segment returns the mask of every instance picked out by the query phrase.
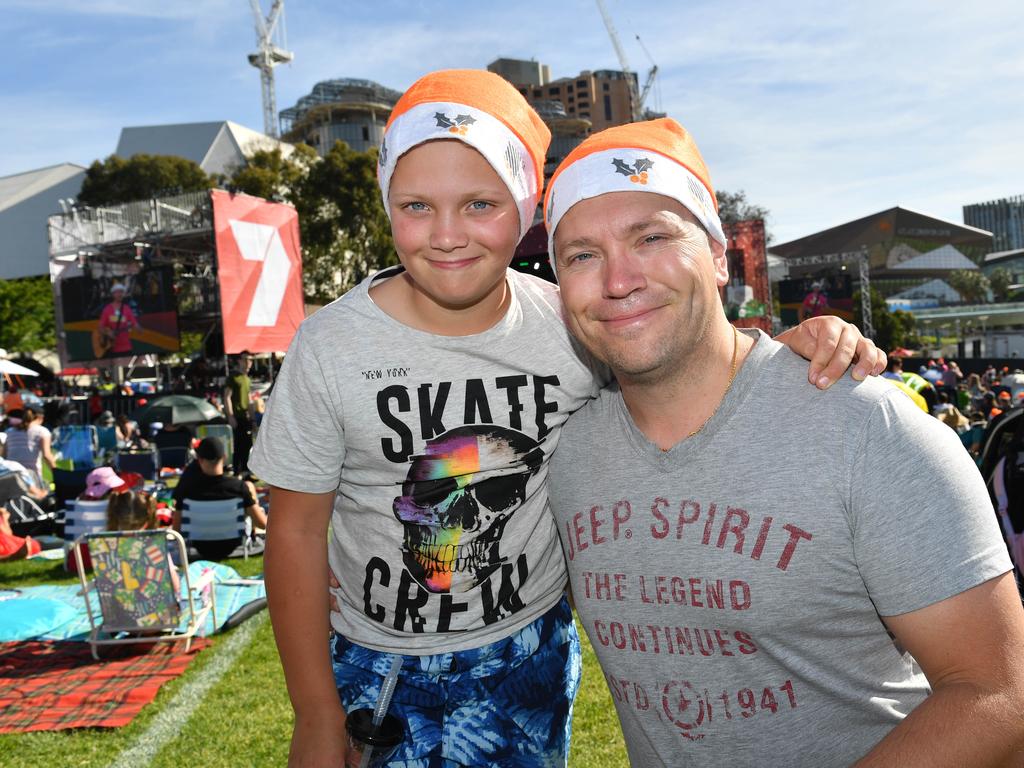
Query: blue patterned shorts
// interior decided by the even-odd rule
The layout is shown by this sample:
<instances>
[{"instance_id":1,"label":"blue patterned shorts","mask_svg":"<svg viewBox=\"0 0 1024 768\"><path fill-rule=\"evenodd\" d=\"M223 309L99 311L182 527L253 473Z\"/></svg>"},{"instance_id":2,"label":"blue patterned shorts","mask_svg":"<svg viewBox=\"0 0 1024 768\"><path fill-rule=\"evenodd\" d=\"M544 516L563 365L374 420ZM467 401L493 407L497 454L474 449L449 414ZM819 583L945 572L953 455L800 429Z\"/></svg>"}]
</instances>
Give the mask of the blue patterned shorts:
<instances>
[{"instance_id":1,"label":"blue patterned shorts","mask_svg":"<svg viewBox=\"0 0 1024 768\"><path fill-rule=\"evenodd\" d=\"M565 766L569 749L572 707L580 683L581 665L579 640L567 600L563 599L541 617L503 640L475 649L424 656L403 656L400 676L388 711L404 722L407 736L387 765L391 768L455 768L459 766L511 766L526 768ZM365 648L335 634L332 643L332 660L339 696L346 711L373 707L394 655Z\"/></svg>"}]
</instances>

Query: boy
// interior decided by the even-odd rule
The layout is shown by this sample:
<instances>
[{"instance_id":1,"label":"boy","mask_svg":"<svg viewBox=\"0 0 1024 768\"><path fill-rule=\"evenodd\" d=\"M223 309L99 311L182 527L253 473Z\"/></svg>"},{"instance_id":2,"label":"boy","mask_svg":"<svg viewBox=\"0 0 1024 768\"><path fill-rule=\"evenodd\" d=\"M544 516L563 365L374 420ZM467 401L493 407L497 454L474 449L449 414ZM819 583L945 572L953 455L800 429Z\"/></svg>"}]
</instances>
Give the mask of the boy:
<instances>
[{"instance_id":1,"label":"boy","mask_svg":"<svg viewBox=\"0 0 1024 768\"><path fill-rule=\"evenodd\" d=\"M516 245L533 221L550 132L514 88L492 73L468 70L432 73L412 86L393 109L382 145L378 175L402 267L380 272L302 324L285 360L249 466L273 487L266 565L271 615L296 717L289 765L339 765L345 756L344 711L373 706L394 653L402 656L401 675L389 711L405 723L406 739L388 765L565 765L571 708L579 678L579 645L564 593L566 571L546 495L547 462L566 417L596 393L601 383L563 326L557 288L507 268ZM342 610L330 617L335 633L328 656L324 585L327 580L325 549L339 578ZM864 370L873 369L874 350L861 349Z\"/></svg>"}]
</instances>

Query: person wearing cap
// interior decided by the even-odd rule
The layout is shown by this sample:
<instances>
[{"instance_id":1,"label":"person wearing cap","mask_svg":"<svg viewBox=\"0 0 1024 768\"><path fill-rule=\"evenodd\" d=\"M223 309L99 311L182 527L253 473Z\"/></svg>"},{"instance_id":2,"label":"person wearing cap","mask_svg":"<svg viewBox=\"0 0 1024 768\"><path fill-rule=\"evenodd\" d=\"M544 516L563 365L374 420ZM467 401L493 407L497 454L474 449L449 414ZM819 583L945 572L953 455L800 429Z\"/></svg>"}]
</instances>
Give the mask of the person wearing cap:
<instances>
[{"instance_id":1,"label":"person wearing cap","mask_svg":"<svg viewBox=\"0 0 1024 768\"><path fill-rule=\"evenodd\" d=\"M558 167L547 189L547 224L568 324L579 342L612 369L617 382L571 417L551 462L550 499L566 555L578 612L609 682L633 766L995 766L1022 764L1024 691L1024 614L984 483L955 434L884 382L842 380L821 394L800 379L801 360L758 330L737 330L726 321L719 290L728 280L724 238L709 172L690 133L671 119L606 129L582 142ZM618 170L644 168L640 183Z\"/></svg>"},{"instance_id":2,"label":"person wearing cap","mask_svg":"<svg viewBox=\"0 0 1024 768\"><path fill-rule=\"evenodd\" d=\"M225 472L226 451L222 439L212 436L202 439L196 448L196 459L185 468L173 493L174 509L172 521L173 528L180 531L184 500L209 501L239 498L243 500L244 509L256 528L263 529L267 528L267 515L259 504L254 484ZM237 543L196 542L195 547L204 558L217 560L224 558L237 548Z\"/></svg>"},{"instance_id":3,"label":"person wearing cap","mask_svg":"<svg viewBox=\"0 0 1024 768\"><path fill-rule=\"evenodd\" d=\"M824 290L824 284L822 280L816 280L811 283L810 290L804 297L798 310L798 320L801 322L808 318L821 316L827 312L829 307L828 297Z\"/></svg>"},{"instance_id":4,"label":"person wearing cap","mask_svg":"<svg viewBox=\"0 0 1024 768\"><path fill-rule=\"evenodd\" d=\"M578 640L564 591L566 576L560 545L546 503L546 467L565 419L598 391L594 371L566 333L555 286L508 268L517 244L532 224L540 194L550 131L514 87L492 72L459 70L430 73L411 86L393 108L380 149L378 177L401 266L379 272L301 324L281 369L248 466L272 487L265 569L270 613L295 715L290 765L339 765L345 756L344 712L374 706L394 654L401 658L401 673L389 710L404 723L406 736L392 760L408 765L564 765L568 751L569 717L580 674ZM816 375L839 346L833 378L845 370L857 339L842 322L802 329L805 352L823 334ZM342 608L329 616L334 638L327 654L328 618L323 599L328 573L326 551L340 584L334 593ZM875 351L866 344L864 368L872 370Z\"/></svg>"},{"instance_id":5,"label":"person wearing cap","mask_svg":"<svg viewBox=\"0 0 1024 768\"><path fill-rule=\"evenodd\" d=\"M118 281L111 286L111 301L102 308L98 323L99 334L110 344L105 356L120 356L130 354L132 350L131 331L142 327L131 306L125 302L126 286Z\"/></svg>"}]
</instances>

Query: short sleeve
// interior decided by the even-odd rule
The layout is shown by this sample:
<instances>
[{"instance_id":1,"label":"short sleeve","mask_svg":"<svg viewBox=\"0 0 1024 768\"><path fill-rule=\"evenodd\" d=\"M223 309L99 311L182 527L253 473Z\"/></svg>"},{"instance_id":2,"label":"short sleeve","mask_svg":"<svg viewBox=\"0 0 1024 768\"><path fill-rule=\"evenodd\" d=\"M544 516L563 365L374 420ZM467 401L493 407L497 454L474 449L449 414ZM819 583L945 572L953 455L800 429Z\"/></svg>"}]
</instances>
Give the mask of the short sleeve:
<instances>
[{"instance_id":1,"label":"short sleeve","mask_svg":"<svg viewBox=\"0 0 1024 768\"><path fill-rule=\"evenodd\" d=\"M310 331L308 320L300 328L292 342L273 387L249 462L249 468L262 480L274 486L305 493L324 493L336 490L339 484L344 456L343 417L340 404L332 394L334 390L319 361L337 356L336 341L331 349L329 335Z\"/></svg>"},{"instance_id":2,"label":"short sleeve","mask_svg":"<svg viewBox=\"0 0 1024 768\"><path fill-rule=\"evenodd\" d=\"M855 553L861 575L879 614L885 616L910 612L947 599L1008 571L1012 567L985 484L979 471L952 429L921 411L907 398L894 390L875 404L854 449L849 491L849 505Z\"/></svg>"}]
</instances>

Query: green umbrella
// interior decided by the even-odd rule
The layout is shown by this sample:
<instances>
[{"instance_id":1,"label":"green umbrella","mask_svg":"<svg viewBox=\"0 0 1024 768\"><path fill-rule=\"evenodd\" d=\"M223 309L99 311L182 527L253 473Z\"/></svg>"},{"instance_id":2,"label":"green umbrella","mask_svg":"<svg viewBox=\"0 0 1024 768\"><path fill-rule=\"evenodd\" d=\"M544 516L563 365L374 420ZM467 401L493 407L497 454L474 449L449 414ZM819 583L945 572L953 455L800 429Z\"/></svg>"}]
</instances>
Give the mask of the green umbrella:
<instances>
[{"instance_id":1,"label":"green umbrella","mask_svg":"<svg viewBox=\"0 0 1024 768\"><path fill-rule=\"evenodd\" d=\"M154 399L133 413L130 418L144 426L154 422L177 425L203 423L224 417L214 406L204 399L186 395L167 395Z\"/></svg>"}]
</instances>

